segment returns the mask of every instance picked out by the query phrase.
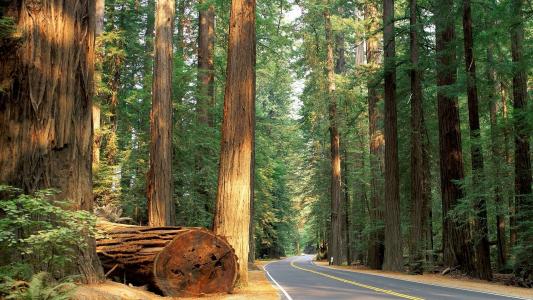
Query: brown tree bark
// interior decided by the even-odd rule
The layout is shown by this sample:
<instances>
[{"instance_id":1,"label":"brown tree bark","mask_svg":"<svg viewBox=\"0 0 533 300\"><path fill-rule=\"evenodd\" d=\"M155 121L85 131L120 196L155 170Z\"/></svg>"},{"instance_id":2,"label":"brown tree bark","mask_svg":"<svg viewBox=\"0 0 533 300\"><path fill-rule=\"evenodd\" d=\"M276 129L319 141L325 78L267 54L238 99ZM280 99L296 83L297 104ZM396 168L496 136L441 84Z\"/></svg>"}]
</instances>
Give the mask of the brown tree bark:
<instances>
[{"instance_id":1,"label":"brown tree bark","mask_svg":"<svg viewBox=\"0 0 533 300\"><path fill-rule=\"evenodd\" d=\"M384 146L385 142L382 129L379 124L383 121L383 116L378 107L379 102L382 100L378 90L380 85L381 79L374 75L381 62L381 56L379 44L379 37L375 34L380 28L377 6L369 2L365 8L365 19L369 22L366 31L373 34L368 36L366 41L367 47L366 54L368 67L373 73L367 85L368 89L368 105L370 148L371 190L369 211L370 215L370 223L373 228L369 238L368 253L368 257L367 262L368 266L374 269L381 269L383 263L384 249L383 243L384 239L383 223L384 219L383 214L383 192Z\"/></svg>"},{"instance_id":2,"label":"brown tree bark","mask_svg":"<svg viewBox=\"0 0 533 300\"><path fill-rule=\"evenodd\" d=\"M127 282L142 285L148 284L153 289L159 290L166 296L195 296L213 293L231 292L236 282L238 263L233 249L225 239L203 228L137 226L112 223L100 220L97 224L98 229L104 234L97 240L97 252L108 275L124 278Z\"/></svg>"},{"instance_id":3,"label":"brown tree bark","mask_svg":"<svg viewBox=\"0 0 533 300\"><path fill-rule=\"evenodd\" d=\"M172 174L171 170L172 162L172 43L175 0L159 0L156 5L155 20L155 49L152 96L151 127L150 163L147 187L148 211L149 226L170 226L175 224L175 204L173 199Z\"/></svg>"},{"instance_id":4,"label":"brown tree bark","mask_svg":"<svg viewBox=\"0 0 533 300\"><path fill-rule=\"evenodd\" d=\"M474 47L472 23L471 8L470 0L463 0L463 24L464 42L465 66L467 78L467 91L469 118L469 123L471 146L472 172L474 186L480 186L482 179L484 166L480 132L480 128L477 87L476 78L476 67L473 47ZM476 237L474 243L476 254L476 268L477 276L482 279L488 280L492 280L492 274L488 233L486 197L481 196L476 197L474 206L477 212L477 217L474 223L474 233Z\"/></svg>"},{"instance_id":5,"label":"brown tree bark","mask_svg":"<svg viewBox=\"0 0 533 300\"><path fill-rule=\"evenodd\" d=\"M344 226L344 221L342 217L343 203L342 199L341 174L340 141L340 135L337 123L337 110L334 61L334 55L333 34L329 10L327 8L323 11L325 26L327 52L326 65L328 93L327 92L329 113L330 148L331 162L331 185L330 189L331 197L331 230L330 243L328 251L329 257L329 261L334 265L339 265L343 262L342 239L342 229Z\"/></svg>"},{"instance_id":6,"label":"brown tree bark","mask_svg":"<svg viewBox=\"0 0 533 300\"><path fill-rule=\"evenodd\" d=\"M383 269L391 271L403 271L403 252L401 239L400 220L399 177L397 122L396 93L395 31L394 28L394 0L383 0L384 48L384 81L385 93L384 97L385 125L385 218L385 249Z\"/></svg>"},{"instance_id":7,"label":"brown tree bark","mask_svg":"<svg viewBox=\"0 0 533 300\"><path fill-rule=\"evenodd\" d=\"M418 6L416 0L409 0L410 12L410 59L412 66L410 70L411 92L411 196L410 218L411 220L410 233L410 273L419 274L423 274L424 257L424 253L427 249L427 243L430 219L427 213L430 205L429 168L427 163L428 159L428 146L425 137L427 133L424 121L423 106L422 81L422 72L419 65L419 44L418 33L419 29L418 18Z\"/></svg>"},{"instance_id":8,"label":"brown tree bark","mask_svg":"<svg viewBox=\"0 0 533 300\"><path fill-rule=\"evenodd\" d=\"M452 12L453 0L444 0L437 2L435 11L437 75L437 94L439 129L439 142L441 185L443 216L443 260L445 265L453 267L459 266L461 270L474 276L474 263L471 237L469 224L451 218L449 214L456 206L458 202L463 196L463 192L456 182L464 179L464 170L462 154L458 99L450 89L455 85L457 68L455 49L455 32Z\"/></svg>"},{"instance_id":9,"label":"brown tree bark","mask_svg":"<svg viewBox=\"0 0 533 300\"><path fill-rule=\"evenodd\" d=\"M513 85L513 117L515 141L515 198L517 243L525 248L520 250L516 257L515 266L515 273L526 278L531 277L533 273L533 265L530 260L531 258L531 250L533 243L533 236L531 233L531 229L528 225L533 212L532 177L529 140L531 136L531 132L529 132L526 117L528 91L527 90L527 65L524 61L524 52L523 45L524 41L523 0L513 0L511 4L511 10L514 21L511 28L511 46L512 60L514 64Z\"/></svg>"},{"instance_id":10,"label":"brown tree bark","mask_svg":"<svg viewBox=\"0 0 533 300\"><path fill-rule=\"evenodd\" d=\"M198 86L197 109L198 118L199 122L206 125L213 126L213 122L212 118L209 114L209 108L214 105L214 63L215 19L214 4L206 4L206 0L200 0L198 43Z\"/></svg>"},{"instance_id":11,"label":"brown tree bark","mask_svg":"<svg viewBox=\"0 0 533 300\"><path fill-rule=\"evenodd\" d=\"M239 280L241 284L246 285L248 281L247 271L248 267L250 206L253 175L253 154L255 118L255 59L256 55L255 42L255 0L232 0L230 16L227 70L222 129L222 135L219 172L215 214L213 224L215 233L226 237L228 241L234 248L239 261Z\"/></svg>"},{"instance_id":12,"label":"brown tree bark","mask_svg":"<svg viewBox=\"0 0 533 300\"><path fill-rule=\"evenodd\" d=\"M20 35L11 35L0 41L0 82L3 90L0 95L0 182L18 187L29 193L45 188L55 188L59 190L58 199L68 199L72 209L91 211L93 205L91 159L92 155L92 106L94 66L94 40L95 20L93 0L66 1L10 1L2 3L4 16L12 17ZM95 252L94 239L88 238L88 247L79 250L76 270L66 270L67 273L79 273L84 282L95 283L103 278L102 269Z\"/></svg>"},{"instance_id":13,"label":"brown tree bark","mask_svg":"<svg viewBox=\"0 0 533 300\"><path fill-rule=\"evenodd\" d=\"M505 159L503 153L501 144L502 142L499 136L500 131L499 128L497 115L498 111L498 105L497 92L498 88L495 69L493 68L494 64L494 60L491 46L490 43L487 52L487 61L488 65L487 72L487 80L489 84L488 93L490 112L491 149L493 167L495 171L495 178L502 178L503 175L501 167ZM496 219L497 247L498 251L497 260L498 269L504 268L507 262L507 246L505 214L503 212L504 206L502 186L497 183L494 191L495 195L496 215Z\"/></svg>"}]
</instances>

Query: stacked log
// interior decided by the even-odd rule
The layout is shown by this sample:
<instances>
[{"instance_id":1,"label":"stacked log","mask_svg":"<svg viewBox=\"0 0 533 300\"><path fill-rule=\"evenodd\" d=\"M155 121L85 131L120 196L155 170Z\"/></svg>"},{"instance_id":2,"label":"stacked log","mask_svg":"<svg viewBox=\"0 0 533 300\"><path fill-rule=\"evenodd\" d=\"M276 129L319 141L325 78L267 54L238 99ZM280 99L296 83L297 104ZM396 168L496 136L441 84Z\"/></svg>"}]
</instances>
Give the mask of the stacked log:
<instances>
[{"instance_id":1,"label":"stacked log","mask_svg":"<svg viewBox=\"0 0 533 300\"><path fill-rule=\"evenodd\" d=\"M232 291L237 278L238 262L233 249L224 238L216 235L212 232L202 228L172 227L153 227L118 224L103 221L99 221L97 227L101 233L97 240L97 252L107 274L113 276L124 277L126 281L138 285L149 285L152 289L156 289L166 296L191 296L215 293L227 293Z\"/></svg>"}]
</instances>

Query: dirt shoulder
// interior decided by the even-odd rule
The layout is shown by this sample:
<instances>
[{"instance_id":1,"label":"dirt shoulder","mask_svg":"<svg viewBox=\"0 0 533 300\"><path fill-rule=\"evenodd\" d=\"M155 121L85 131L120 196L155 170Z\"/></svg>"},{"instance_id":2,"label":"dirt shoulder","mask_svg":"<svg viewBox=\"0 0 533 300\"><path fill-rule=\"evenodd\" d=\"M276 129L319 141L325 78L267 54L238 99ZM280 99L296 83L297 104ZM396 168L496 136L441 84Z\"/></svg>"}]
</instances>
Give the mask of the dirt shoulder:
<instances>
[{"instance_id":1,"label":"dirt shoulder","mask_svg":"<svg viewBox=\"0 0 533 300\"><path fill-rule=\"evenodd\" d=\"M455 288L465 289L482 292L487 292L513 296L529 298L533 299L533 289L522 288L518 287L507 286L501 283L484 281L473 279L459 278L461 279L447 277L437 274L411 275L406 274L376 270L371 270L358 266L328 266L328 263L323 261L313 262L317 265L337 269L347 270L354 272L369 274L415 282Z\"/></svg>"},{"instance_id":2,"label":"dirt shoulder","mask_svg":"<svg viewBox=\"0 0 533 300\"><path fill-rule=\"evenodd\" d=\"M202 299L233 300L243 300L247 299L262 300L276 300L280 299L278 292L266 277L262 266L268 262L258 261L254 269L249 272L249 285L245 287L236 288L232 294L208 295L200 297L185 297L181 298L163 297L136 287L129 286L115 282L109 281L100 284L84 285L80 285L77 289L73 298L76 300L155 300L178 299L186 299L191 300Z\"/></svg>"}]
</instances>

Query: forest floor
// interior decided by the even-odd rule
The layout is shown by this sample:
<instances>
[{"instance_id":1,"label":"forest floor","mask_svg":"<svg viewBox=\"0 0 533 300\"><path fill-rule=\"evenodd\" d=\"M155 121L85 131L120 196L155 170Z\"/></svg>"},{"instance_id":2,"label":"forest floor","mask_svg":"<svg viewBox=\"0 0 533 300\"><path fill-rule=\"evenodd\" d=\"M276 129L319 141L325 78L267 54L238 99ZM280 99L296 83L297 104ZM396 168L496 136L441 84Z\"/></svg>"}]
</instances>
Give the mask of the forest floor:
<instances>
[{"instance_id":1,"label":"forest floor","mask_svg":"<svg viewBox=\"0 0 533 300\"><path fill-rule=\"evenodd\" d=\"M78 287L73 298L76 300L156 300L179 299L196 300L200 299L233 300L243 300L247 299L262 300L276 300L280 298L278 292L266 277L262 266L268 262L263 261L259 261L254 265L249 272L249 282L248 286L240 288L236 288L232 294L210 295L199 297L183 297L177 298L167 297L163 297L147 291L141 288L137 287L128 286L120 283L109 281L100 284L86 285L82 285Z\"/></svg>"},{"instance_id":2,"label":"forest floor","mask_svg":"<svg viewBox=\"0 0 533 300\"><path fill-rule=\"evenodd\" d=\"M533 289L509 286L505 285L500 282L490 282L464 277L457 278L435 274L411 275L403 273L390 272L378 270L372 270L362 266L329 266L327 261L315 261L315 264L320 266L357 272L375 275L392 278L415 282L455 288L465 289L483 292L489 292L520 297L533 298Z\"/></svg>"}]
</instances>

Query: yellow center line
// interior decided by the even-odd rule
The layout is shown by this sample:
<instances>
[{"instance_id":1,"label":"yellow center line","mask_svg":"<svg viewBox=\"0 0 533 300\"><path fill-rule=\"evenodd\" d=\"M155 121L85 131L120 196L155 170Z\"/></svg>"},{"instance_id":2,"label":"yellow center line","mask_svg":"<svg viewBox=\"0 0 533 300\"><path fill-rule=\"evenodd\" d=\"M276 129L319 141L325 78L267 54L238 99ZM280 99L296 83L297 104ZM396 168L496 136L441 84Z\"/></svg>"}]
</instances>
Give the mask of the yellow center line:
<instances>
[{"instance_id":1,"label":"yellow center line","mask_svg":"<svg viewBox=\"0 0 533 300\"><path fill-rule=\"evenodd\" d=\"M335 280L356 286L362 288L368 289L373 291L382 293L394 296L405 299L416 300L425 300L421 298L400 293L395 292L391 290L382 289L374 286L367 285L353 281L338 277L328 274L313 270L304 268L299 266L295 265L294 261L291 261L290 265L295 268L304 271L312 273L326 277Z\"/></svg>"}]
</instances>

